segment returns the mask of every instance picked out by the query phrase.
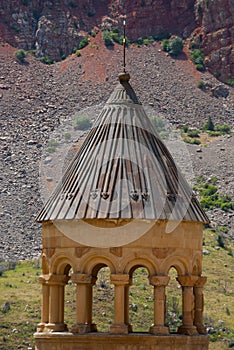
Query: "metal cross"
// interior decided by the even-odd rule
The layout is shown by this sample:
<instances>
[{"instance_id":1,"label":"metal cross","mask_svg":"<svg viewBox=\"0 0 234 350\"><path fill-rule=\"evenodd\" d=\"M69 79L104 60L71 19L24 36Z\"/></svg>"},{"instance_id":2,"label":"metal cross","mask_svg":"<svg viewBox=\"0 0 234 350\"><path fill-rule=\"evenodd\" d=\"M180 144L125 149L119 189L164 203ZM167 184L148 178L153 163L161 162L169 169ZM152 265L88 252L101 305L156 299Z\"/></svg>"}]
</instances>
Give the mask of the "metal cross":
<instances>
[{"instance_id":1,"label":"metal cross","mask_svg":"<svg viewBox=\"0 0 234 350\"><path fill-rule=\"evenodd\" d=\"M126 73L126 21L124 18L123 23L123 27L124 31L123 38L123 63L124 73Z\"/></svg>"}]
</instances>

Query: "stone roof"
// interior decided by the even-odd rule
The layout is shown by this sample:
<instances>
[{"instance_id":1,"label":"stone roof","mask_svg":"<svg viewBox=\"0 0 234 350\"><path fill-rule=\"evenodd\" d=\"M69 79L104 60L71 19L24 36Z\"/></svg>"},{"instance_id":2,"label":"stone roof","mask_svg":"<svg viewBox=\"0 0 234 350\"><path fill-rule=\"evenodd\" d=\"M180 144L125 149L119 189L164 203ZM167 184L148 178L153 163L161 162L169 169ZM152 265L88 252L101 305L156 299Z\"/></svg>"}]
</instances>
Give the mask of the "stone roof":
<instances>
[{"instance_id":1,"label":"stone roof","mask_svg":"<svg viewBox=\"0 0 234 350\"><path fill-rule=\"evenodd\" d=\"M119 76L119 82L80 148L65 172L60 182L42 210L38 216L37 221L87 219L144 219L179 220L201 222L205 223L209 221L185 179L180 172L167 148L161 140L142 106L129 82L129 75L125 73Z\"/></svg>"}]
</instances>

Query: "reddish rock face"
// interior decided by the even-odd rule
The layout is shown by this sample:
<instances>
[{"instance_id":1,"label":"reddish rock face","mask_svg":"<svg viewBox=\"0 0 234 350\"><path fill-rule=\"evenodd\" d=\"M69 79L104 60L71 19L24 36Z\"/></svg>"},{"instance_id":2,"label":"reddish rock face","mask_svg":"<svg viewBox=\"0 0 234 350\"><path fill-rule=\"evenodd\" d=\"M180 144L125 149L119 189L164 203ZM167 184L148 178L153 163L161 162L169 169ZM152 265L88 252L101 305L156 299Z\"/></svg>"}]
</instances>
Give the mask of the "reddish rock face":
<instances>
[{"instance_id":1,"label":"reddish rock face","mask_svg":"<svg viewBox=\"0 0 234 350\"><path fill-rule=\"evenodd\" d=\"M202 46L206 57L206 65L211 72L222 80L225 81L234 75L234 49L233 45L234 41L234 11L233 0L218 0L214 1L204 0L198 0L196 4L197 12L197 16L200 20L201 27L200 28L199 36L202 42Z\"/></svg>"},{"instance_id":2,"label":"reddish rock face","mask_svg":"<svg viewBox=\"0 0 234 350\"><path fill-rule=\"evenodd\" d=\"M156 1L146 0L125 1L125 9L121 9L124 14L125 12L128 19L128 34L129 38L135 40L140 37L146 37L150 35L154 35L163 31L175 33L187 38L196 25L195 23L194 6L195 0L184 0L180 1L172 0L160 0Z\"/></svg>"},{"instance_id":3,"label":"reddish rock face","mask_svg":"<svg viewBox=\"0 0 234 350\"><path fill-rule=\"evenodd\" d=\"M68 55L76 48L83 37L95 27L102 28L110 28L117 27L122 31L122 16L127 15L127 35L129 39L134 40L165 32L179 35L184 38L188 38L194 30L195 41L199 42L204 49L207 66L212 73L217 75L224 81L233 76L233 34L234 12L233 0L139 0L102 0L98 1L92 0L48 0L44 1L40 0L2 0L0 4L0 36L3 40L17 47L21 47L27 50L35 48L37 56L47 56L55 60L60 60Z\"/></svg>"}]
</instances>

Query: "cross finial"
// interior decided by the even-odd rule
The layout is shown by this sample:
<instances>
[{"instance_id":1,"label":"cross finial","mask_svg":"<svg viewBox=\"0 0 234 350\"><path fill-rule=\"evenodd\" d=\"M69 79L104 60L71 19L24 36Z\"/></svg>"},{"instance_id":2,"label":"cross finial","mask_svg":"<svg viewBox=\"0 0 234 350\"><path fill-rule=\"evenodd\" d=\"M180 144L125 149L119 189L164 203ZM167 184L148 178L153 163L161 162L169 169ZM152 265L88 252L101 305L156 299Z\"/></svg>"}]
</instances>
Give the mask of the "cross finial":
<instances>
[{"instance_id":1,"label":"cross finial","mask_svg":"<svg viewBox=\"0 0 234 350\"><path fill-rule=\"evenodd\" d=\"M123 22L123 74L122 72L119 76L119 79L121 84L125 82L128 82L130 78L130 76L127 72L126 74L126 18L124 15Z\"/></svg>"},{"instance_id":2,"label":"cross finial","mask_svg":"<svg viewBox=\"0 0 234 350\"><path fill-rule=\"evenodd\" d=\"M123 31L124 29L123 38L123 65L124 73L126 73L126 21L124 17L123 22Z\"/></svg>"}]
</instances>

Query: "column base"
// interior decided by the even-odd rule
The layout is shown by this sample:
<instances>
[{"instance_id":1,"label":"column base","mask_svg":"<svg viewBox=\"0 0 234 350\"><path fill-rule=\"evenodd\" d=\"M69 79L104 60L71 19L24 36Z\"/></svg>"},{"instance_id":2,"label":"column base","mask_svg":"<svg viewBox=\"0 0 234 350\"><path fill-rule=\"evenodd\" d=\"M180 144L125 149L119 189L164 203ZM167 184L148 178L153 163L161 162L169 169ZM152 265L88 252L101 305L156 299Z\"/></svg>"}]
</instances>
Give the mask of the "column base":
<instances>
[{"instance_id":1,"label":"column base","mask_svg":"<svg viewBox=\"0 0 234 350\"><path fill-rule=\"evenodd\" d=\"M133 328L131 324L127 324L128 329L128 333L133 333Z\"/></svg>"},{"instance_id":2,"label":"column base","mask_svg":"<svg viewBox=\"0 0 234 350\"><path fill-rule=\"evenodd\" d=\"M194 326L189 326L183 325L179 327L178 330L178 334L191 335L199 334L198 333L197 328Z\"/></svg>"},{"instance_id":3,"label":"column base","mask_svg":"<svg viewBox=\"0 0 234 350\"><path fill-rule=\"evenodd\" d=\"M205 334L203 335L207 334L207 330L205 326L203 325L196 325L197 330L199 334Z\"/></svg>"},{"instance_id":4,"label":"column base","mask_svg":"<svg viewBox=\"0 0 234 350\"><path fill-rule=\"evenodd\" d=\"M43 332L67 332L68 330L67 325L63 323L47 323L44 325Z\"/></svg>"},{"instance_id":5,"label":"column base","mask_svg":"<svg viewBox=\"0 0 234 350\"><path fill-rule=\"evenodd\" d=\"M129 332L129 326L131 325L121 324L114 324L110 326L110 333L113 334L128 334Z\"/></svg>"},{"instance_id":6,"label":"column base","mask_svg":"<svg viewBox=\"0 0 234 350\"><path fill-rule=\"evenodd\" d=\"M44 331L46 323L43 322L42 324L42 322L38 324L37 327L37 332L39 332L39 333Z\"/></svg>"},{"instance_id":7,"label":"column base","mask_svg":"<svg viewBox=\"0 0 234 350\"><path fill-rule=\"evenodd\" d=\"M83 333L97 332L97 329L96 324L92 323L93 324L77 324L71 327L71 332L74 333L85 334Z\"/></svg>"},{"instance_id":8,"label":"column base","mask_svg":"<svg viewBox=\"0 0 234 350\"><path fill-rule=\"evenodd\" d=\"M151 326L149 330L149 333L154 334L169 334L169 327L165 326L153 325L155 326Z\"/></svg>"}]
</instances>

